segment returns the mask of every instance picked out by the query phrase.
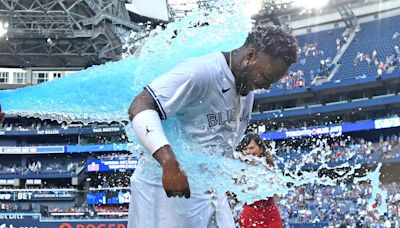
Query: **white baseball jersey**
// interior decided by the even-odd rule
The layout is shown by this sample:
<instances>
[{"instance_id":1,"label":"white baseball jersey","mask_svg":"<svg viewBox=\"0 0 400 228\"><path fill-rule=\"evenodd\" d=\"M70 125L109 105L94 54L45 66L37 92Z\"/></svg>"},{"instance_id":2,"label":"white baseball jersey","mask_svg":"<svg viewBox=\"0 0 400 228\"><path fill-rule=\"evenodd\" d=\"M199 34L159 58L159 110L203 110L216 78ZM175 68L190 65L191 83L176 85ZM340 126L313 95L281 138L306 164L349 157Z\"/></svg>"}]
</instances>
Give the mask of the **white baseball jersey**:
<instances>
[{"instance_id":1,"label":"white baseball jersey","mask_svg":"<svg viewBox=\"0 0 400 228\"><path fill-rule=\"evenodd\" d=\"M188 59L153 81L145 88L152 96L160 110L162 119L167 119L176 115L183 132L197 145L204 147L217 147L223 150L210 150L214 153L233 152L248 124L253 103L254 96L253 91L244 97L237 94L235 86L235 79L222 53L218 52L195 58ZM168 198L162 188L161 175L161 169L153 157L148 153L142 157L137 166L131 182L131 199L128 228L145 227L163 228L206 227L219 227L234 228L234 223L226 196L214 198L207 194L191 191L190 199Z\"/></svg>"},{"instance_id":2,"label":"white baseball jersey","mask_svg":"<svg viewBox=\"0 0 400 228\"><path fill-rule=\"evenodd\" d=\"M195 58L191 58L178 65L170 71L150 83L146 88L154 98L161 112L162 119L166 119L174 115L177 117L185 134L190 135L195 143L205 147L212 146L224 147L228 151L232 151L239 142L248 124L253 103L254 95L252 91L244 97L237 94L235 86L235 79L222 53L218 52Z\"/></svg>"}]
</instances>

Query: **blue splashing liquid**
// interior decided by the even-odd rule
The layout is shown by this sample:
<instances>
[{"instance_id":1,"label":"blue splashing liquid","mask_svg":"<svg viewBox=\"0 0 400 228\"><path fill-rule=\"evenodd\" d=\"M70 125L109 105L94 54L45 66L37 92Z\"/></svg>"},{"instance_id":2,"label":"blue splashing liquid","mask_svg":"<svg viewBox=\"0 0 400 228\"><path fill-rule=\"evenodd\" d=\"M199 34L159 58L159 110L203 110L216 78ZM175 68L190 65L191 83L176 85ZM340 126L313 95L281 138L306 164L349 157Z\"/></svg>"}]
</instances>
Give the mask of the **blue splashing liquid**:
<instances>
[{"instance_id":1,"label":"blue splashing liquid","mask_svg":"<svg viewBox=\"0 0 400 228\"><path fill-rule=\"evenodd\" d=\"M170 69L184 59L217 51L228 51L241 46L244 42L251 27L250 20L239 12L238 8L231 7L233 1L221 1L220 10L204 11L194 11L192 15L177 22L170 23L167 29L163 30L159 27L152 31L152 36L146 41L138 58L132 57L116 62L109 62L103 65L90 67L86 70L74 73L65 77L35 86L11 91L0 91L0 100L4 111L10 114L17 114L25 116L33 116L65 121L81 121L85 123L96 121L107 122L128 120L127 111L129 106L135 95L142 91L143 87L164 72ZM208 22L209 26L195 26L204 21ZM223 6L229 8L229 12L221 10ZM171 40L177 30L179 35Z\"/></svg>"},{"instance_id":2,"label":"blue splashing liquid","mask_svg":"<svg viewBox=\"0 0 400 228\"><path fill-rule=\"evenodd\" d=\"M116 62L110 62L99 66L95 66L60 79L34 86L11 91L0 91L0 101L5 112L9 114L71 122L76 121L87 123L97 121L101 122L128 121L127 110L134 96L141 92L143 87L159 75L170 69L185 58L198 56L217 51L227 51L240 47L244 42L251 27L250 19L243 14L240 4L232 4L232 1L219 1L220 6L213 10L198 10L179 21L169 24L166 30L159 28L154 30L142 48L138 57L132 57ZM202 150L195 145L188 144L184 134L180 132L179 123L173 118L163 123L165 132L183 168L189 177L190 188L193 194L200 194L207 191L211 191L215 194L219 195L229 191L236 193L238 200L250 203L278 193L284 195L294 187L309 183L334 186L338 181L327 177L318 177L318 172L303 172L302 176L291 176L283 175L289 170L267 169L264 161L257 165L250 165L237 159L231 159L215 155L211 152ZM161 175L161 168L149 154L145 153L139 162L146 163L146 171L136 170L147 175ZM130 126L126 125L126 131L134 146L130 149L136 154L142 150ZM372 180L375 191L379 191L379 169L362 178L362 180ZM352 166L347 163L341 166L352 168L343 178L352 175L359 166ZM195 25L201 22L208 22L208 26L201 27ZM315 148L311 153L317 153L320 148ZM179 34L172 40L175 31ZM331 168L324 164L321 168Z\"/></svg>"}]
</instances>

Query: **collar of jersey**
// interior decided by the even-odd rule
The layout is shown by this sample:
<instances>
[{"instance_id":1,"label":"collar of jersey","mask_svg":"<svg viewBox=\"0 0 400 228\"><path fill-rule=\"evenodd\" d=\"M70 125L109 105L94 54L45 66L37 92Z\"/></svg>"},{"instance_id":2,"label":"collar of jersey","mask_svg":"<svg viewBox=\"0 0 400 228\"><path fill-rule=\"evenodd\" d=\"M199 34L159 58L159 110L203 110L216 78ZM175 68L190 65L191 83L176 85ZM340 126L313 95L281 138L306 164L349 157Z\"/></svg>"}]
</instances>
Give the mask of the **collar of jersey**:
<instances>
[{"instance_id":1,"label":"collar of jersey","mask_svg":"<svg viewBox=\"0 0 400 228\"><path fill-rule=\"evenodd\" d=\"M224 71L228 77L229 82L236 93L235 84L235 78L224 56L221 52L217 52L219 53L219 60L222 67Z\"/></svg>"}]
</instances>

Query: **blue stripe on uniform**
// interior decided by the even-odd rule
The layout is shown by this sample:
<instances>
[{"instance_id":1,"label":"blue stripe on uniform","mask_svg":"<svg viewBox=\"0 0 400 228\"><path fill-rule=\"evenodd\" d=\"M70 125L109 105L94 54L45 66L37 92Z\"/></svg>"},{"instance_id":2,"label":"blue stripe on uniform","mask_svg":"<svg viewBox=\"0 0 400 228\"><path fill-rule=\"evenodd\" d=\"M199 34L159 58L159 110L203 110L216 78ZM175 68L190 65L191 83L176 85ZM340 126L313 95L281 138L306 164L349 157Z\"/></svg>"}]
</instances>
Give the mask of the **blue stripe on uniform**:
<instances>
[{"instance_id":1,"label":"blue stripe on uniform","mask_svg":"<svg viewBox=\"0 0 400 228\"><path fill-rule=\"evenodd\" d=\"M162 106L159 100L156 95L151 88L148 85L144 87L145 90L149 92L152 97L155 101L158 107L161 112L161 118L162 120L166 120L167 118L165 111Z\"/></svg>"}]
</instances>

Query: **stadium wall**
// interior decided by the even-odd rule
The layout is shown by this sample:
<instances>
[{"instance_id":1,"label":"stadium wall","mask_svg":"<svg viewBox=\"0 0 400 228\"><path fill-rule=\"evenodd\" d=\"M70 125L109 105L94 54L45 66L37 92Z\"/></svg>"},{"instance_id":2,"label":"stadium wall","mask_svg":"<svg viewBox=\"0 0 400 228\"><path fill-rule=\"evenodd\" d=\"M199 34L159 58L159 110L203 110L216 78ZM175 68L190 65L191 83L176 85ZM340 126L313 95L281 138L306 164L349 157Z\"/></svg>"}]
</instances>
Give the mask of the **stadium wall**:
<instances>
[{"instance_id":1,"label":"stadium wall","mask_svg":"<svg viewBox=\"0 0 400 228\"><path fill-rule=\"evenodd\" d=\"M43 82L50 81L57 78L63 77L74 72L81 70L80 68L4 68L0 67L0 89L10 89L17 88L29 85L39 84Z\"/></svg>"}]
</instances>

